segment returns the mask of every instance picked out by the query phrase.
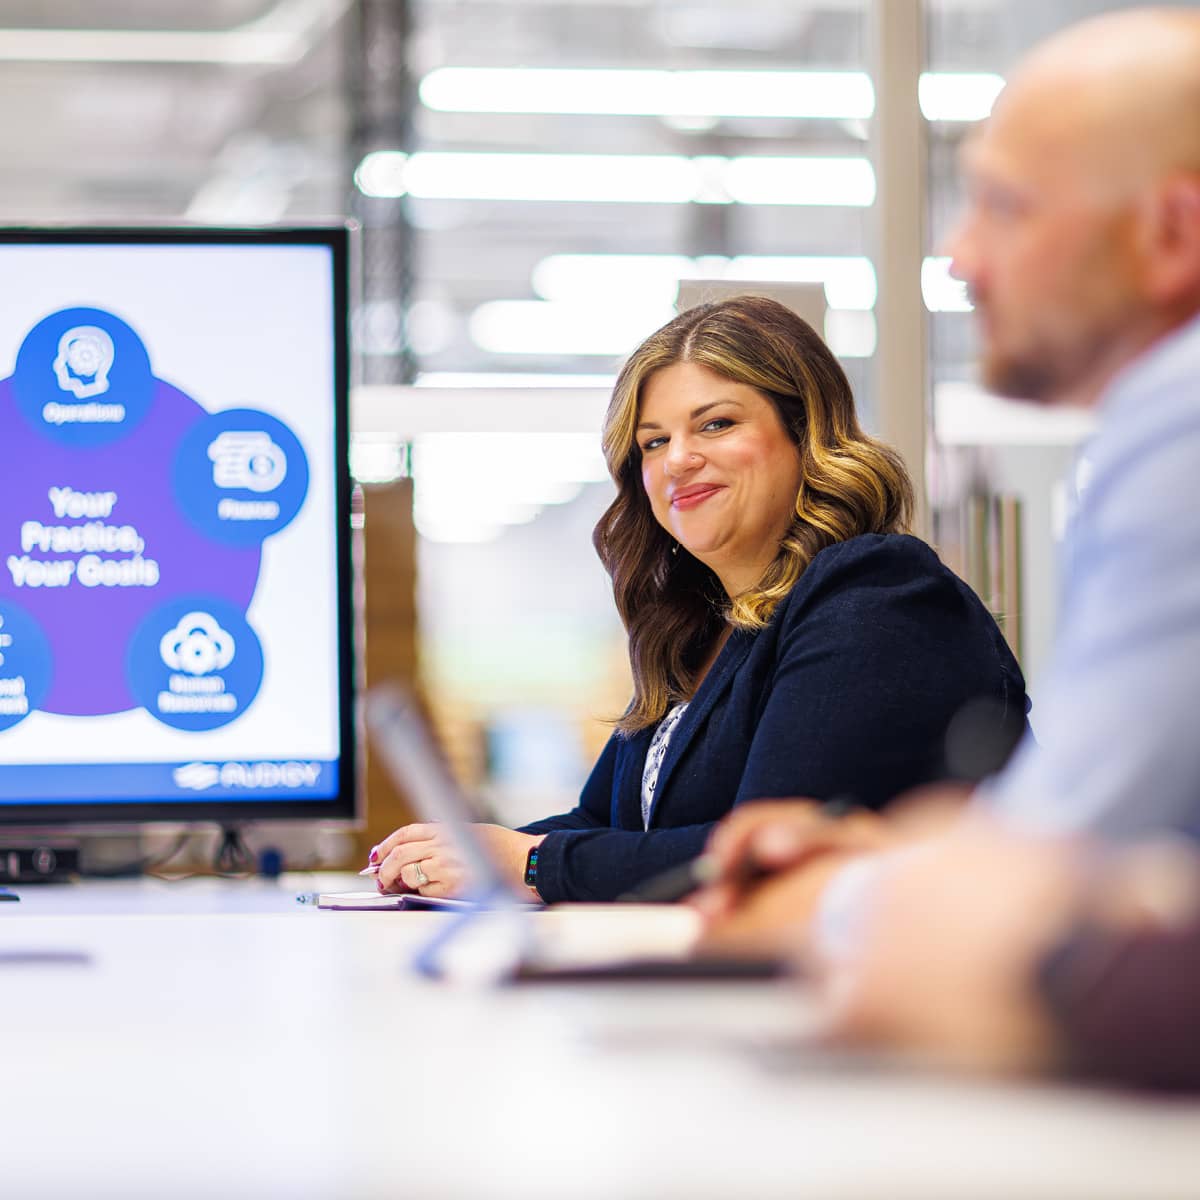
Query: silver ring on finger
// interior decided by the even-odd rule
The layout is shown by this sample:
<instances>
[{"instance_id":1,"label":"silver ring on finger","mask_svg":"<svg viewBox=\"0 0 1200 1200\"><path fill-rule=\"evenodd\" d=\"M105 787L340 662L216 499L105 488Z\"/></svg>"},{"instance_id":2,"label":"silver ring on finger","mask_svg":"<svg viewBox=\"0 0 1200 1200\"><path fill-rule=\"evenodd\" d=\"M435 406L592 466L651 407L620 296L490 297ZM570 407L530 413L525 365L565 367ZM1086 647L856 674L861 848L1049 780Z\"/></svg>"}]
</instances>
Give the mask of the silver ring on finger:
<instances>
[{"instance_id":1,"label":"silver ring on finger","mask_svg":"<svg viewBox=\"0 0 1200 1200\"><path fill-rule=\"evenodd\" d=\"M429 884L430 880L421 866L420 862L416 862L412 864L414 870L417 888L423 887Z\"/></svg>"}]
</instances>

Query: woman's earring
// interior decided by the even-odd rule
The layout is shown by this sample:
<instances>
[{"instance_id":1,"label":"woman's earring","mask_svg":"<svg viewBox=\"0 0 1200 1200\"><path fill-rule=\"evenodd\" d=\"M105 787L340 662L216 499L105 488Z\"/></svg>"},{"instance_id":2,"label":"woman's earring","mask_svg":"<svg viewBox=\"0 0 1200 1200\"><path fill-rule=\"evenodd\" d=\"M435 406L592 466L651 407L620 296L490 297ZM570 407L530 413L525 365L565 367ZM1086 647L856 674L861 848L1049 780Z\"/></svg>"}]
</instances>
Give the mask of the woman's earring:
<instances>
[{"instance_id":1,"label":"woman's earring","mask_svg":"<svg viewBox=\"0 0 1200 1200\"><path fill-rule=\"evenodd\" d=\"M671 557L674 559L678 557L680 547L678 541L673 541L670 551Z\"/></svg>"}]
</instances>

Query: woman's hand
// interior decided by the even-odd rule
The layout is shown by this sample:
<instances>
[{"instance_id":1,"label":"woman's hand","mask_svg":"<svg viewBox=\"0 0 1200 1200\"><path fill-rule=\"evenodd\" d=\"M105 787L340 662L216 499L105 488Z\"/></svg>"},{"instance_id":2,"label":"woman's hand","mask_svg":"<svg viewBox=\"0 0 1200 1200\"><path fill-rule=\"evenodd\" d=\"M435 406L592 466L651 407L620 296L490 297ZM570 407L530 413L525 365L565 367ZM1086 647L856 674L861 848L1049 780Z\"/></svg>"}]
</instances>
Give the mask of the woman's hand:
<instances>
[{"instance_id":1,"label":"woman's hand","mask_svg":"<svg viewBox=\"0 0 1200 1200\"><path fill-rule=\"evenodd\" d=\"M420 823L402 827L378 844L372 851L371 863L379 866L377 881L380 892L412 892L437 898L459 896L469 891L471 883L469 865L448 829L438 823ZM528 891L536 898L531 889L524 889L524 868L529 849L542 841L542 836L525 834L492 824L477 824L472 828L485 843L506 882L516 889Z\"/></svg>"}]
</instances>

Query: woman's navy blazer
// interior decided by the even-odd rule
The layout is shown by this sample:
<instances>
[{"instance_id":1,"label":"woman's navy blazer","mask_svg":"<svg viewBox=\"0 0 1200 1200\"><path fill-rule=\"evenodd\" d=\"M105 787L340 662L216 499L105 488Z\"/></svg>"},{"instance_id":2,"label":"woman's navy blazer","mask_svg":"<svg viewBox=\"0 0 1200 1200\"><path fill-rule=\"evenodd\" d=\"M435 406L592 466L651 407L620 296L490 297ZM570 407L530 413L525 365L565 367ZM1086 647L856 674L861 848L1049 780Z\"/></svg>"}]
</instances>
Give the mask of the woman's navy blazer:
<instances>
[{"instance_id":1,"label":"woman's navy blazer","mask_svg":"<svg viewBox=\"0 0 1200 1200\"><path fill-rule=\"evenodd\" d=\"M835 544L819 552L761 632L734 630L675 729L660 771L648 830L642 827L640 781L653 729L610 738L571 812L526 825L524 832L545 833L537 866L538 891L546 901L614 899L646 879L700 854L713 825L741 801L782 797L846 798L875 809L906 789L944 777L944 735L951 718L968 701L983 696L998 702L998 715L1027 712L1024 677L998 628L974 593L945 566L925 543L911 536L870 534Z\"/></svg>"}]
</instances>

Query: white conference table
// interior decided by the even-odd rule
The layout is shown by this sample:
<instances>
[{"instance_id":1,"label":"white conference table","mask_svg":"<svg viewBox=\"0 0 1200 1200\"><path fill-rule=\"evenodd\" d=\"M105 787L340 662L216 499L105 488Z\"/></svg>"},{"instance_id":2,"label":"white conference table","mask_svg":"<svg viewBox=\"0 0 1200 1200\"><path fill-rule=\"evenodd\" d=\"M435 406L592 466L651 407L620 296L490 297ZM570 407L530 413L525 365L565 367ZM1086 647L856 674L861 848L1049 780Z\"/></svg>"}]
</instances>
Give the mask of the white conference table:
<instances>
[{"instance_id":1,"label":"white conference table","mask_svg":"<svg viewBox=\"0 0 1200 1200\"><path fill-rule=\"evenodd\" d=\"M877 1197L889 1199L1191 1197L1200 1196L1200 1104L1057 1086L1007 1085L906 1072L784 1045L782 1037L806 1021L805 997L791 984L622 984L488 988L424 981L408 965L413 948L447 917L421 913L320 911L294 901L297 891L355 884L293 875L277 883L138 881L21 888L21 903L0 905L0 1194L13 1200L68 1197L396 1197L405 1200L564 1197L642 1198ZM590 936L607 921L604 913L531 914L530 921L557 921L556 936Z\"/></svg>"}]
</instances>

